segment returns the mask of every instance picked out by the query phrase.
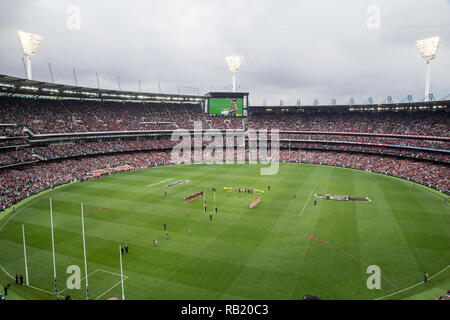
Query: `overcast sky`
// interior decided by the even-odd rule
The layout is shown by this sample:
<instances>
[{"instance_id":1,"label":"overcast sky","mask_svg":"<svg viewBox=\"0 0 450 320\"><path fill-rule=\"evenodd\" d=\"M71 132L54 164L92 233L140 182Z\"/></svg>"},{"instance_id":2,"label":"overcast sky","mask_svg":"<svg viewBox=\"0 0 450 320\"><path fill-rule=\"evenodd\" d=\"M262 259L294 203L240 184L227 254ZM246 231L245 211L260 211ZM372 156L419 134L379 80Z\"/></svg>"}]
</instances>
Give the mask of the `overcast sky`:
<instances>
[{"instance_id":1,"label":"overcast sky","mask_svg":"<svg viewBox=\"0 0 450 320\"><path fill-rule=\"evenodd\" d=\"M52 65L55 82L74 84L72 67L76 68L79 85L97 87L95 72L99 72L101 88L118 88L117 79L119 74L122 89L138 91L140 79L144 91L159 92L159 84L163 93L177 93L179 86L199 88L201 94L211 91L230 91L231 77L224 58L229 55L242 55L244 60L237 78L239 90L250 92L250 104L261 105L266 98L268 104L278 104L282 98L285 105L295 104L299 97L303 104L311 104L316 97L320 104L328 104L333 97L341 104L353 97L362 104L370 96L380 103L390 94L397 102L411 93L416 101L423 97L426 66L415 47L415 40L437 35L441 36L441 44L431 68L431 90L438 99L450 93L450 0L277 0L88 0L84 1L70 0L0 0L0 73L24 78L21 50L16 34L18 30L39 34L44 37L37 55L32 58L34 80L50 81L48 62ZM373 4L380 10L379 21L375 10L367 10Z\"/></svg>"}]
</instances>

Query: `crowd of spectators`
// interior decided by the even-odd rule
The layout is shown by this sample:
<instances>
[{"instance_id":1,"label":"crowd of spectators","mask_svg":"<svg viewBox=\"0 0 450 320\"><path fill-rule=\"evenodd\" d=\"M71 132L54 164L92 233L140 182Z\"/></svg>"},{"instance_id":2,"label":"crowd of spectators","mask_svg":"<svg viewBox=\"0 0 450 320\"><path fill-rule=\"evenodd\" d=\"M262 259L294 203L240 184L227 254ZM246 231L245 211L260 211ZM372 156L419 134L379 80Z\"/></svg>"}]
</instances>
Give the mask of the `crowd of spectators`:
<instances>
[{"instance_id":1,"label":"crowd of spectators","mask_svg":"<svg viewBox=\"0 0 450 320\"><path fill-rule=\"evenodd\" d=\"M23 127L18 126L15 122L13 125L7 125L7 124L4 118L1 118L3 121L0 120L0 137L12 137L23 136Z\"/></svg>"},{"instance_id":2,"label":"crowd of spectators","mask_svg":"<svg viewBox=\"0 0 450 320\"><path fill-rule=\"evenodd\" d=\"M86 157L61 161L41 162L33 164L27 165L19 170L15 168L7 168L0 171L0 210L4 210L7 207L33 194L55 186L83 179L91 172L100 169L129 165L137 170L147 168L158 165L164 165L169 163L170 153L154 151L145 153L135 153L108 155L93 157Z\"/></svg>"},{"instance_id":3,"label":"crowd of spectators","mask_svg":"<svg viewBox=\"0 0 450 320\"><path fill-rule=\"evenodd\" d=\"M85 140L66 143L45 141L49 136L36 139L35 134L120 131L194 129L194 121L201 121L203 129L243 129L243 118L209 116L203 112L200 105L190 104L161 104L121 102L106 102L71 100L32 99L0 97L0 167L36 162L21 166L19 171L12 167L0 168L0 208L20 200L29 194L43 190L57 184L65 183L84 177L90 171L110 166L130 164L136 169L169 163L170 150L177 144L166 135L151 138L119 139ZM450 144L449 117L447 111L421 111L417 112L345 113L310 113L256 114L251 112L248 119L250 129L280 129L281 160L330 164L374 171L414 180L448 192L448 169ZM420 149L421 148L439 149L439 152ZM398 135L393 137L387 137L382 134ZM401 135L412 135L417 137L406 137ZM203 147L210 142L203 141ZM434 136L425 140L424 136ZM419 159L434 160L426 162ZM290 133L286 131L303 131Z\"/></svg>"},{"instance_id":4,"label":"crowd of spectators","mask_svg":"<svg viewBox=\"0 0 450 320\"><path fill-rule=\"evenodd\" d=\"M0 124L13 124L13 127L0 127L0 135L12 136L23 134L23 128L26 127L36 134L136 130L172 130L178 128L192 129L194 121L201 121L204 128L236 129L243 127L242 118L224 117L215 117L205 114L199 104L143 103L127 102L33 99L0 97ZM390 111L375 113L364 112L340 113L299 113L265 114L250 112L249 117L249 127L255 129L271 129L276 128L283 131L290 131L350 132L450 137L448 111L389 112Z\"/></svg>"},{"instance_id":5,"label":"crowd of spectators","mask_svg":"<svg viewBox=\"0 0 450 320\"><path fill-rule=\"evenodd\" d=\"M172 148L179 142L171 141L170 136L163 136L158 138L148 139L141 138L137 140L122 140L112 139L92 141L81 141L77 142L12 148L0 148L0 167L15 164L19 164L25 162L41 160L41 161L99 154L158 149ZM440 152L417 149L411 149L406 147L392 147L369 143L362 143L342 141L314 140L309 140L305 139L301 141L289 140L285 139L280 141L280 148L321 149L326 150L349 151L369 153L376 153L431 160L445 162L449 162L449 153L445 151ZM202 143L203 147L211 143L203 139Z\"/></svg>"},{"instance_id":6,"label":"crowd of spectators","mask_svg":"<svg viewBox=\"0 0 450 320\"><path fill-rule=\"evenodd\" d=\"M348 144L324 143L289 142L280 142L280 147L287 148L315 149L319 149L343 151L350 151L366 153L376 153L400 156L403 157L408 157L445 162L450 163L450 153L427 151L423 151L415 149L408 149L404 148L380 146L370 145Z\"/></svg>"},{"instance_id":7,"label":"crowd of spectators","mask_svg":"<svg viewBox=\"0 0 450 320\"><path fill-rule=\"evenodd\" d=\"M236 119L220 117L212 117L203 113L200 104L161 104L121 102L105 102L70 100L38 100L0 97L0 123L11 123L21 128L26 127L35 134L118 131L153 130L173 130L178 128L189 129L194 128L194 121L201 121L204 128L242 128L242 119Z\"/></svg>"},{"instance_id":8,"label":"crowd of spectators","mask_svg":"<svg viewBox=\"0 0 450 320\"><path fill-rule=\"evenodd\" d=\"M450 118L447 111L396 112L386 112L376 113L310 113L260 114L251 114L249 118L249 127L253 129L273 129L299 131L347 132L393 134L448 137L450 136Z\"/></svg>"},{"instance_id":9,"label":"crowd of spectators","mask_svg":"<svg viewBox=\"0 0 450 320\"><path fill-rule=\"evenodd\" d=\"M0 167L5 166L27 162L35 160L33 156L33 153L31 148L21 148L19 149L0 149Z\"/></svg>"},{"instance_id":10,"label":"crowd of spectators","mask_svg":"<svg viewBox=\"0 0 450 320\"><path fill-rule=\"evenodd\" d=\"M91 142L55 144L49 146L33 147L33 152L41 156L46 160L77 156L89 155L119 152L130 151L149 150L169 148L173 147L177 143L170 140L170 138L162 138L158 139L138 140L110 140Z\"/></svg>"},{"instance_id":11,"label":"crowd of spectators","mask_svg":"<svg viewBox=\"0 0 450 320\"><path fill-rule=\"evenodd\" d=\"M413 147L428 148L444 150L450 150L450 140L426 140L422 139L400 138L383 137L375 136L351 135L346 135L338 134L334 135L328 134L292 134L280 133L280 139L302 140L315 141L352 142L366 144L364 143L376 144L393 145Z\"/></svg>"},{"instance_id":12,"label":"crowd of spectators","mask_svg":"<svg viewBox=\"0 0 450 320\"><path fill-rule=\"evenodd\" d=\"M171 150L163 151L135 152L108 155L90 156L80 158L43 162L26 165L18 170L14 168L5 168L0 171L0 211L30 195L55 186L86 178L90 172L101 169L127 165L132 166L136 171L158 165L167 165L171 163ZM386 156L350 153L344 152L332 152L309 150L292 150L280 149L280 161L300 162L341 166L376 172L396 176L423 184L437 189L449 193L450 176L448 174L450 165L439 164L423 161ZM248 149L245 157L248 161ZM193 161L193 153L190 160Z\"/></svg>"},{"instance_id":13,"label":"crowd of spectators","mask_svg":"<svg viewBox=\"0 0 450 320\"><path fill-rule=\"evenodd\" d=\"M446 164L445 165L422 161L418 161L410 159L404 159L395 157L354 153L317 151L307 150L281 150L280 155L281 161L295 161L307 163L324 164L331 165L342 166L386 174L403 178L408 180L412 180L448 193L450 185L450 177L448 173L450 169L450 165Z\"/></svg>"}]
</instances>

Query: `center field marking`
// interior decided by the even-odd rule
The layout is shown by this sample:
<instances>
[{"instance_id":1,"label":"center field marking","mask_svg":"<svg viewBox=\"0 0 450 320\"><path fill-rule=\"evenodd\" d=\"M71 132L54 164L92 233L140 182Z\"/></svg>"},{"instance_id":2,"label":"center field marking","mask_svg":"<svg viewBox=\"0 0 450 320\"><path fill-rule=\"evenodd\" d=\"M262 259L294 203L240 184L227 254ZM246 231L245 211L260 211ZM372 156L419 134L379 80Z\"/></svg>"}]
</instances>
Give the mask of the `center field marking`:
<instances>
[{"instance_id":1,"label":"center field marking","mask_svg":"<svg viewBox=\"0 0 450 320\"><path fill-rule=\"evenodd\" d=\"M315 188L316 188L317 184L318 183L316 183L312 190L311 191L311 192L300 214L301 217L302 215L304 211L304 210L309 202L309 200L311 197L313 193Z\"/></svg>"},{"instance_id":2,"label":"center field marking","mask_svg":"<svg viewBox=\"0 0 450 320\"><path fill-rule=\"evenodd\" d=\"M149 184L145 187L152 187L158 185L162 183L168 182L174 179L172 178L168 178L170 179L165 179L155 183Z\"/></svg>"}]
</instances>

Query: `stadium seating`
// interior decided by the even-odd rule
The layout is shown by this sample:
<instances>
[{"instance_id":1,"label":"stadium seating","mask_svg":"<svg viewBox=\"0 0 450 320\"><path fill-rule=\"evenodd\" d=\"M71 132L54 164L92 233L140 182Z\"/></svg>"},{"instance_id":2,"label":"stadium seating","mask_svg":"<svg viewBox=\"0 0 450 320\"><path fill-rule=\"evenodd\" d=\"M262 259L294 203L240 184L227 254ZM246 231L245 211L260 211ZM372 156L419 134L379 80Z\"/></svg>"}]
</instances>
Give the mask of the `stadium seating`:
<instances>
[{"instance_id":1,"label":"stadium seating","mask_svg":"<svg viewBox=\"0 0 450 320\"><path fill-rule=\"evenodd\" d=\"M242 118L211 117L202 112L200 105L131 103L36 99L0 97L0 211L28 196L54 186L85 178L91 172L98 169L123 165L130 165L136 170L158 165L170 165L170 151L177 142L171 140L169 135L171 130L183 128L192 130L194 121L201 121L203 128L230 129L243 128ZM449 193L449 156L450 144L449 119L447 111L356 113L269 114L251 113L249 117L249 127L255 129L280 129L280 160L285 161L314 163L349 167L402 177Z\"/></svg>"}]
</instances>

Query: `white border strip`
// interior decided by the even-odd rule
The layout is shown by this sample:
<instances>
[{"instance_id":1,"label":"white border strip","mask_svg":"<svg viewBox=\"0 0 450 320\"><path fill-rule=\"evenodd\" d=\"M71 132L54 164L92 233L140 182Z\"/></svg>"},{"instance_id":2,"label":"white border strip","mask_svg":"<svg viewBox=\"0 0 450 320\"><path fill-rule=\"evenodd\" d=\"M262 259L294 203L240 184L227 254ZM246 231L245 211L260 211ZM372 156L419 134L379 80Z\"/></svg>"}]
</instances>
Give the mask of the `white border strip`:
<instances>
[{"instance_id":1,"label":"white border strip","mask_svg":"<svg viewBox=\"0 0 450 320\"><path fill-rule=\"evenodd\" d=\"M311 197L313 193L315 188L317 187L317 183L316 183L312 190L311 191L311 192L300 214L300 218L301 217L304 211L304 210L309 202L309 200Z\"/></svg>"},{"instance_id":2,"label":"white border strip","mask_svg":"<svg viewBox=\"0 0 450 320\"><path fill-rule=\"evenodd\" d=\"M374 299L376 300L380 300L397 294L403 292L420 285L424 283L423 281L409 287L385 296L378 298ZM446 271L450 266L449 264L447 267L430 277L428 278L431 279L436 276Z\"/></svg>"},{"instance_id":3,"label":"white border strip","mask_svg":"<svg viewBox=\"0 0 450 320\"><path fill-rule=\"evenodd\" d=\"M30 285L24 285L27 287L43 292L53 296L54 294L54 292L51 292L34 286ZM6 275L13 279L15 279L15 277L10 274L6 271L2 265L0 265L0 267ZM59 295L57 296L62 298L64 296Z\"/></svg>"}]
</instances>

